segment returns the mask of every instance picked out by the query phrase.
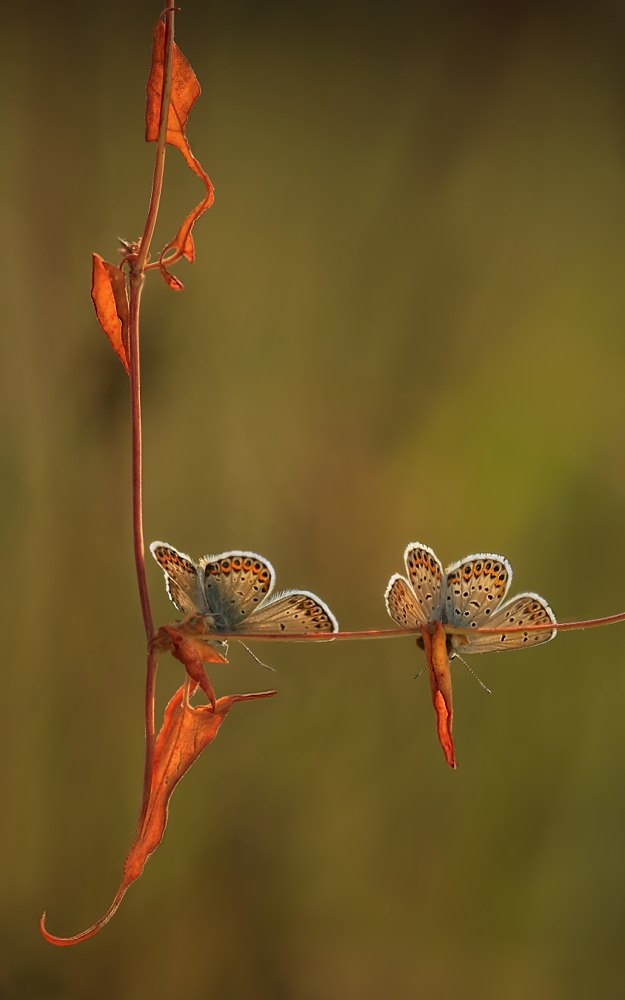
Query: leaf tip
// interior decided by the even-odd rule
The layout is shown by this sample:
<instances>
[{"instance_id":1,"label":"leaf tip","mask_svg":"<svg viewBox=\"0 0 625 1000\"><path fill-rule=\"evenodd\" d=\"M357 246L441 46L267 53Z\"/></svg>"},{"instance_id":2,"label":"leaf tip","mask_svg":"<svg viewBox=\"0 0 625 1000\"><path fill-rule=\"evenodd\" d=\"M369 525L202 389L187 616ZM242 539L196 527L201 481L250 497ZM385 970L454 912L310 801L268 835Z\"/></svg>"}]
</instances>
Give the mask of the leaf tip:
<instances>
[{"instance_id":1,"label":"leaf tip","mask_svg":"<svg viewBox=\"0 0 625 1000\"><path fill-rule=\"evenodd\" d=\"M455 751L452 734L452 714L440 690L436 692L433 702L437 721L437 732L440 744L447 762L452 769L456 769Z\"/></svg>"},{"instance_id":2,"label":"leaf tip","mask_svg":"<svg viewBox=\"0 0 625 1000\"><path fill-rule=\"evenodd\" d=\"M161 275L170 288L174 290L180 291L184 290L184 284L175 276L161 263L160 268Z\"/></svg>"}]
</instances>

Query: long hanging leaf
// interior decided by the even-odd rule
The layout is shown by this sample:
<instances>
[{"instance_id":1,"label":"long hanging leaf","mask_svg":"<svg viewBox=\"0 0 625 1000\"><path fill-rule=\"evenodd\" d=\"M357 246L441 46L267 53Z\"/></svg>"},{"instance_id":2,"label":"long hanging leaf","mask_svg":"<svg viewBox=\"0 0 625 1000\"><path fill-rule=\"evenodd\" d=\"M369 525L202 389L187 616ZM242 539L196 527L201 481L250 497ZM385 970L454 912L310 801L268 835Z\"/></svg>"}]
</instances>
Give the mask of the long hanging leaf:
<instances>
[{"instance_id":1,"label":"long hanging leaf","mask_svg":"<svg viewBox=\"0 0 625 1000\"><path fill-rule=\"evenodd\" d=\"M93 261L91 295L98 320L127 371L129 372L128 354L129 344L129 310L125 275L121 269L106 261L100 255L93 253Z\"/></svg>"},{"instance_id":2,"label":"long hanging leaf","mask_svg":"<svg viewBox=\"0 0 625 1000\"><path fill-rule=\"evenodd\" d=\"M446 633L440 621L436 621L432 634L424 624L420 627L427 659L432 699L437 721L437 734L448 764L454 769L456 768L455 754L452 733L453 711L451 677L446 642Z\"/></svg>"},{"instance_id":3,"label":"long hanging leaf","mask_svg":"<svg viewBox=\"0 0 625 1000\"><path fill-rule=\"evenodd\" d=\"M214 189L210 179L192 153L186 134L186 125L191 108L202 90L190 65L178 47L174 43L171 98L167 125L166 142L180 149L188 165L205 184L206 194L204 198L185 219L176 236L162 251L159 263L161 273L168 284L176 290L183 289L182 283L169 272L167 266L184 255L191 263L194 259L193 226L202 213L214 202ZM158 137L164 71L165 25L160 19L154 29L151 67L147 87L146 126L146 141L156 141ZM173 251L166 257L167 251Z\"/></svg>"},{"instance_id":4,"label":"long hanging leaf","mask_svg":"<svg viewBox=\"0 0 625 1000\"><path fill-rule=\"evenodd\" d=\"M174 695L167 706L162 727L156 741L150 791L147 807L124 866L122 881L111 906L99 920L83 932L70 937L61 937L50 934L45 927L45 912L39 922L42 935L51 943L60 946L70 946L86 940L96 934L113 916L128 888L141 874L148 858L161 842L167 825L169 802L177 784L208 745L214 740L225 717L236 702L270 697L278 692L271 691L223 697L217 700L214 710L210 705L195 707L190 705L183 685Z\"/></svg>"}]
</instances>

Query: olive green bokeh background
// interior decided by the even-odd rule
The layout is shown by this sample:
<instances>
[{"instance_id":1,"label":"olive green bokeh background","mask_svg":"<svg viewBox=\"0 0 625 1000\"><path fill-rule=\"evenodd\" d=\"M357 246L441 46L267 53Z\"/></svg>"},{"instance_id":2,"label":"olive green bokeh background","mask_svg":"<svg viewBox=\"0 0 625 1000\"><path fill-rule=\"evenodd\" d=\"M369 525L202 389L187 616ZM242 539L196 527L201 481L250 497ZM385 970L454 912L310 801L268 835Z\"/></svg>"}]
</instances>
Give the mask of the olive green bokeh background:
<instances>
[{"instance_id":1,"label":"olive green bokeh background","mask_svg":"<svg viewBox=\"0 0 625 1000\"><path fill-rule=\"evenodd\" d=\"M537 650L471 660L494 694L488 698L462 666L454 668L458 772L448 770L437 742L427 680L412 681L422 661L411 640L257 649L279 672L267 675L240 648L211 675L220 694L279 685L276 700L236 706L217 739L176 792L166 838L108 928L78 949L54 949L40 938L36 920L45 907L53 933L79 932L109 906L131 838L141 786L143 641L131 552L127 380L95 320L88 294L91 251L114 260L117 236L138 237L147 205L153 150L141 138L154 3L5 5L2 81L3 382L0 442L2 565L2 820L0 824L0 995L8 1000L172 998L235 1000L586 1000L625 992L624 628L565 635ZM205 3L187 0L176 33L204 88L189 125L189 140L216 185L216 204L196 227L197 263L177 269L187 288L176 295L153 276L145 290L143 320L147 542L161 538L196 556L233 547L256 550L273 560L280 587L303 586L327 599L345 629L388 626L382 593L409 540L430 543L446 563L478 550L502 552L516 568L513 589L541 592L563 619L624 610L625 414L625 3ZM201 194L201 186L172 149L157 245L163 245ZM175 618L157 566L148 567L157 622ZM167 657L160 670L160 707L181 679L180 666Z\"/></svg>"}]
</instances>

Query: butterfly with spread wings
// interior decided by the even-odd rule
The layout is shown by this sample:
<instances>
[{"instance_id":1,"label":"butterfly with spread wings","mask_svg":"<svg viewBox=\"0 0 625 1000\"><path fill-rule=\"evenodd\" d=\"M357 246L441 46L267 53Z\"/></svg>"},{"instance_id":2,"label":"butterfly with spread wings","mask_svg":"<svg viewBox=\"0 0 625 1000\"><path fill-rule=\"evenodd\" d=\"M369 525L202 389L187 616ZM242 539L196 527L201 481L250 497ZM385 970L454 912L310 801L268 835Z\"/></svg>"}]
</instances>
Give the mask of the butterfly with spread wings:
<instances>
[{"instance_id":1,"label":"butterfly with spread wings","mask_svg":"<svg viewBox=\"0 0 625 1000\"><path fill-rule=\"evenodd\" d=\"M165 573L167 593L177 609L186 616L197 615L203 616L213 633L233 633L238 631L249 634L281 633L285 635L312 632L338 632L338 624L330 609L315 595L307 591L290 590L274 594L275 572L269 561L252 552L236 550L213 556L204 556L196 563L188 556L166 543L156 541L150 547L152 554Z\"/></svg>"},{"instance_id":2,"label":"butterfly with spread wings","mask_svg":"<svg viewBox=\"0 0 625 1000\"><path fill-rule=\"evenodd\" d=\"M512 580L512 568L502 556L486 553L470 556L449 566L445 571L432 549L419 543L410 543L404 553L407 577L397 574L391 578L385 594L386 606L391 617L399 626L409 628L420 627L422 635L416 641L426 652L439 738L448 763L455 768L455 755L451 732L453 711L449 659L460 655L456 652L461 647L464 653L479 653L521 648L546 642L555 637L557 630L495 634L445 634L444 624L471 629L516 627L556 624L556 618L546 602L535 593L524 593L502 604Z\"/></svg>"}]
</instances>

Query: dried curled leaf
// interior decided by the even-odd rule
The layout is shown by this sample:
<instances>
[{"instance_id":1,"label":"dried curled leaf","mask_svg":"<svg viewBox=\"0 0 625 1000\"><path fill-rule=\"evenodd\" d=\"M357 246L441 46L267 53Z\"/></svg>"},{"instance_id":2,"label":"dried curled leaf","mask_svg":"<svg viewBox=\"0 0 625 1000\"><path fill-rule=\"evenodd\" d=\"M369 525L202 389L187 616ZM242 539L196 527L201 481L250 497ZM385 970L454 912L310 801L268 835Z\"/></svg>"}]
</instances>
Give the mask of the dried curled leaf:
<instances>
[{"instance_id":1,"label":"dried curled leaf","mask_svg":"<svg viewBox=\"0 0 625 1000\"><path fill-rule=\"evenodd\" d=\"M447 762L453 769L457 768L452 733L453 711L451 677L445 629L439 620L430 624L430 628L434 625L432 633L426 625L420 626L428 667L432 697L437 721L437 734Z\"/></svg>"},{"instance_id":2,"label":"dried curled leaf","mask_svg":"<svg viewBox=\"0 0 625 1000\"><path fill-rule=\"evenodd\" d=\"M167 825L169 802L177 784L208 745L214 740L221 725L232 706L237 702L270 697L278 692L272 691L228 696L217 700L214 710L210 705L191 707L185 693L185 687L180 687L167 706L162 727L156 741L150 791L147 805L134 841L124 866L122 881L111 907L100 919L85 931L70 937L60 937L50 934L45 927L45 912L40 921L41 933L49 942L58 946L67 946L79 943L93 936L111 919L129 886L140 876L149 856L161 842Z\"/></svg>"},{"instance_id":3,"label":"dried curled leaf","mask_svg":"<svg viewBox=\"0 0 625 1000\"><path fill-rule=\"evenodd\" d=\"M202 688L213 708L215 707L215 694L211 683L202 664L208 662L228 663L227 659L210 643L200 637L206 626L201 616L195 615L185 622L160 627L152 640L152 644L161 652L167 650L184 665L189 677ZM200 628L193 628L197 622Z\"/></svg>"},{"instance_id":4,"label":"dried curled leaf","mask_svg":"<svg viewBox=\"0 0 625 1000\"><path fill-rule=\"evenodd\" d=\"M94 253L93 260L91 295L98 320L127 371L129 373L129 310L125 274L117 267Z\"/></svg>"},{"instance_id":5,"label":"dried curled leaf","mask_svg":"<svg viewBox=\"0 0 625 1000\"><path fill-rule=\"evenodd\" d=\"M185 219L176 236L162 251L159 262L161 273L165 281L177 291L183 288L182 283L169 272L166 266L183 256L193 263L194 253L192 229L199 216L214 202L214 189L212 183L199 162L193 155L186 136L186 124L190 110L202 90L190 65L178 47L174 43L172 74L172 86L167 125L166 142L180 149L188 165L205 184L206 194L204 198ZM146 128L146 141L156 141L158 137L164 73L165 45L165 24L159 19L154 29L151 67L147 87ZM163 257L170 251L169 256Z\"/></svg>"},{"instance_id":6,"label":"dried curled leaf","mask_svg":"<svg viewBox=\"0 0 625 1000\"><path fill-rule=\"evenodd\" d=\"M182 282L166 268L162 261L159 265L161 275L170 288L174 290L183 290L184 286Z\"/></svg>"}]
</instances>

